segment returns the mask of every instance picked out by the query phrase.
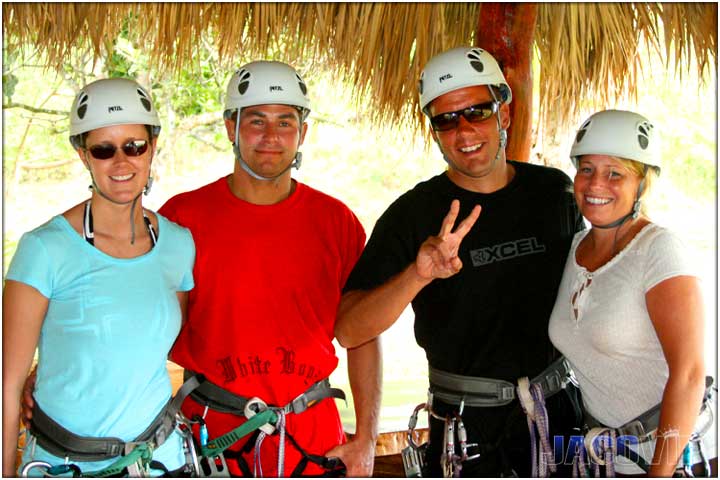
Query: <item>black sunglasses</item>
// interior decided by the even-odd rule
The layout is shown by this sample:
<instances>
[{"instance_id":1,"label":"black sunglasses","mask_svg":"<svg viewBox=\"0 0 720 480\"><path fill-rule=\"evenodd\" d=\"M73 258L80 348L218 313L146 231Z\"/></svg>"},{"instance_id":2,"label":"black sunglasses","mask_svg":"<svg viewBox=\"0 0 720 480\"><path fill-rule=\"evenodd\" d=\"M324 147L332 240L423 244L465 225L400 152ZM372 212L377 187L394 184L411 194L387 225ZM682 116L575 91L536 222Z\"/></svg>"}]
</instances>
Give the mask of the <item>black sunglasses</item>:
<instances>
[{"instance_id":1,"label":"black sunglasses","mask_svg":"<svg viewBox=\"0 0 720 480\"><path fill-rule=\"evenodd\" d=\"M118 148L122 149L125 155L131 157L136 157L145 153L148 148L148 141L144 140L133 140L120 147L110 144L100 144L89 147L87 149L94 158L102 160L113 158Z\"/></svg>"},{"instance_id":2,"label":"black sunglasses","mask_svg":"<svg viewBox=\"0 0 720 480\"><path fill-rule=\"evenodd\" d=\"M437 115L430 118L430 122L434 131L447 131L457 128L461 114L469 123L475 123L483 121L489 118L498 111L499 104L494 101L484 103L475 105L452 112L448 112Z\"/></svg>"}]
</instances>

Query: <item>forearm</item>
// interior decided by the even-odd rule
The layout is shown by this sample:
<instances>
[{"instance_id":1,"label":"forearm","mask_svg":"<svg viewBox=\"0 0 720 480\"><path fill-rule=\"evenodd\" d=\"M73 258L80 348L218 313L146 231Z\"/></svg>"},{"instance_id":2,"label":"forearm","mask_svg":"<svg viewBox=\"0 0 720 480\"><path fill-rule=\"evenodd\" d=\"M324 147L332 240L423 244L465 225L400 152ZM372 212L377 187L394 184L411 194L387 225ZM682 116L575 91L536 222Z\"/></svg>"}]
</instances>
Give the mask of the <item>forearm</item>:
<instances>
[{"instance_id":1,"label":"forearm","mask_svg":"<svg viewBox=\"0 0 720 480\"><path fill-rule=\"evenodd\" d=\"M358 347L347 350L349 380L354 402L356 422L356 432L355 437L358 441L372 443L373 449L378 435L378 425L381 399L382 377L382 353L380 337Z\"/></svg>"},{"instance_id":2,"label":"forearm","mask_svg":"<svg viewBox=\"0 0 720 480\"><path fill-rule=\"evenodd\" d=\"M700 367L686 374L678 375L670 375L663 396L657 442L649 474L650 477L668 477L673 475L677 463L688 440L693 431L701 405L704 389L704 373Z\"/></svg>"},{"instance_id":3,"label":"forearm","mask_svg":"<svg viewBox=\"0 0 720 480\"><path fill-rule=\"evenodd\" d=\"M20 409L19 402L21 385L18 387L11 387L5 384L3 387L3 420L2 424L3 434L3 477L13 477L17 476L15 468L17 447L20 419Z\"/></svg>"},{"instance_id":4,"label":"forearm","mask_svg":"<svg viewBox=\"0 0 720 480\"><path fill-rule=\"evenodd\" d=\"M422 289L432 281L418 275L414 262L404 270L380 286L368 291L356 290L345 293L340 302L335 329L335 334L340 344L346 348L353 348L377 337L391 326L399 317L407 306Z\"/></svg>"}]
</instances>

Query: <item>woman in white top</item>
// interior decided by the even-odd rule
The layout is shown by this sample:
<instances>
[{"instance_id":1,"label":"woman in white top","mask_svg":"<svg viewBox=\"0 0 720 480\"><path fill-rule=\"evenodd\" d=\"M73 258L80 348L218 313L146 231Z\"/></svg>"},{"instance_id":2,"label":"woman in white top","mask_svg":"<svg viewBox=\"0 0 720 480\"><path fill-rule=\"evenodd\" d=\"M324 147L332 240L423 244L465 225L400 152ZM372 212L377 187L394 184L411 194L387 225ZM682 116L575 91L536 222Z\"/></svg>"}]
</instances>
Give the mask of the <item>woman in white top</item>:
<instances>
[{"instance_id":1,"label":"woman in white top","mask_svg":"<svg viewBox=\"0 0 720 480\"><path fill-rule=\"evenodd\" d=\"M592 228L575 234L549 327L550 339L570 362L578 380L586 413L604 426L615 428L625 425L656 405L661 405L656 439L633 447L649 465L648 476L672 476L695 426L703 399L705 374L703 348L704 311L699 281L684 255L684 246L675 234L651 222L640 203L660 171L660 159L653 125L644 117L629 111L608 110L596 113L580 126L570 156L578 171L573 182L577 205ZM618 473L643 473L636 465L619 456L615 466Z\"/></svg>"}]
</instances>

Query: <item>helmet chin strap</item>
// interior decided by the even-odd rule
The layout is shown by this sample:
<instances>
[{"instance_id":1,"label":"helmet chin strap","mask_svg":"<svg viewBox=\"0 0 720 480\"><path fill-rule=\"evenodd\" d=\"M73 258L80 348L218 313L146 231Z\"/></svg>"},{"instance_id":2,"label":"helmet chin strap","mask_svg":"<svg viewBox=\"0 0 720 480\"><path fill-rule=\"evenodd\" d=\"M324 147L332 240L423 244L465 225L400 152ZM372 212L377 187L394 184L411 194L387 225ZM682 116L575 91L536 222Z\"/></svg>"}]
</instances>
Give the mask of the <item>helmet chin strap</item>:
<instances>
[{"instance_id":1,"label":"helmet chin strap","mask_svg":"<svg viewBox=\"0 0 720 480\"><path fill-rule=\"evenodd\" d=\"M277 175L269 177L261 175L252 170L252 168L246 163L242 157L238 143L239 135L239 108L237 118L235 125L235 140L233 143L233 151L236 159L243 170L254 179L262 181L273 181L285 174L289 170L294 167L295 167L298 171L302 163L302 152L297 151L293 161L282 171ZM300 142L298 142L298 150L300 145Z\"/></svg>"},{"instance_id":2,"label":"helmet chin strap","mask_svg":"<svg viewBox=\"0 0 720 480\"><path fill-rule=\"evenodd\" d=\"M500 116L500 107L501 103L497 97L492 87L488 85L488 89L493 99L498 105L496 115L496 121L499 134L499 144L497 152L494 161L498 162L502 150L503 152L507 144L508 135L506 129L502 128Z\"/></svg>"},{"instance_id":3,"label":"helmet chin strap","mask_svg":"<svg viewBox=\"0 0 720 480\"><path fill-rule=\"evenodd\" d=\"M500 158L501 154L504 150L507 144L507 129L502 128L501 124L500 115L500 108L498 107L496 115L496 121L499 134L499 144L493 163L496 163ZM440 144L436 139L436 142L442 154L444 159L448 165L456 170L459 170L457 168L447 156L440 145ZM488 87L488 88L494 101L501 105L495 94L492 88Z\"/></svg>"},{"instance_id":4,"label":"helmet chin strap","mask_svg":"<svg viewBox=\"0 0 720 480\"><path fill-rule=\"evenodd\" d=\"M86 154L86 162L91 178L92 183L89 188L97 193L106 200L117 205L126 205L131 204L130 213L131 237L131 245L134 245L135 239L135 224L133 220L133 215L137 201L143 194L147 195L152 187L153 180L152 176L149 175L147 183L143 190L139 193L131 200L125 202L121 202L113 199L104 193L98 186L96 182L87 157L87 151Z\"/></svg>"},{"instance_id":5,"label":"helmet chin strap","mask_svg":"<svg viewBox=\"0 0 720 480\"><path fill-rule=\"evenodd\" d=\"M611 229L619 226L625 223L629 219L636 219L639 215L639 211L641 203L637 198L633 205L632 209L629 213L614 221L608 224L602 225L592 224L593 228L604 229Z\"/></svg>"}]
</instances>

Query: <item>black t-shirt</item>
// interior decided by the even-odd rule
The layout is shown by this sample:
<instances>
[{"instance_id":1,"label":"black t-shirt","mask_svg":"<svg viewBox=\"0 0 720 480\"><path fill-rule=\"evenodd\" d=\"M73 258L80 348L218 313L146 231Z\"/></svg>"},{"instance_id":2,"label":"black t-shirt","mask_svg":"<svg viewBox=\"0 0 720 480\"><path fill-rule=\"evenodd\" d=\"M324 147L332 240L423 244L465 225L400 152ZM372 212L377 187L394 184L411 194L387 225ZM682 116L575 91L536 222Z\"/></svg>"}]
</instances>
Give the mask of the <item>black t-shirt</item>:
<instances>
[{"instance_id":1,"label":"black t-shirt","mask_svg":"<svg viewBox=\"0 0 720 480\"><path fill-rule=\"evenodd\" d=\"M464 268L450 279L435 280L421 291L412 302L415 318L415 334L418 344L425 349L429 364L435 368L458 374L502 379L514 382L521 376L532 377L542 371L557 355L548 337L548 325L572 236L584 227L572 193L572 183L566 174L557 169L511 161L516 173L512 181L502 189L489 194L481 194L465 190L452 183L444 173L421 183L397 199L378 220L367 245L346 284L345 291L374 288L400 272L415 260L419 247L429 236L437 234L453 199L460 199L460 211L456 225L469 214L477 203L483 208L476 223L461 243L459 254Z\"/></svg>"}]
</instances>

